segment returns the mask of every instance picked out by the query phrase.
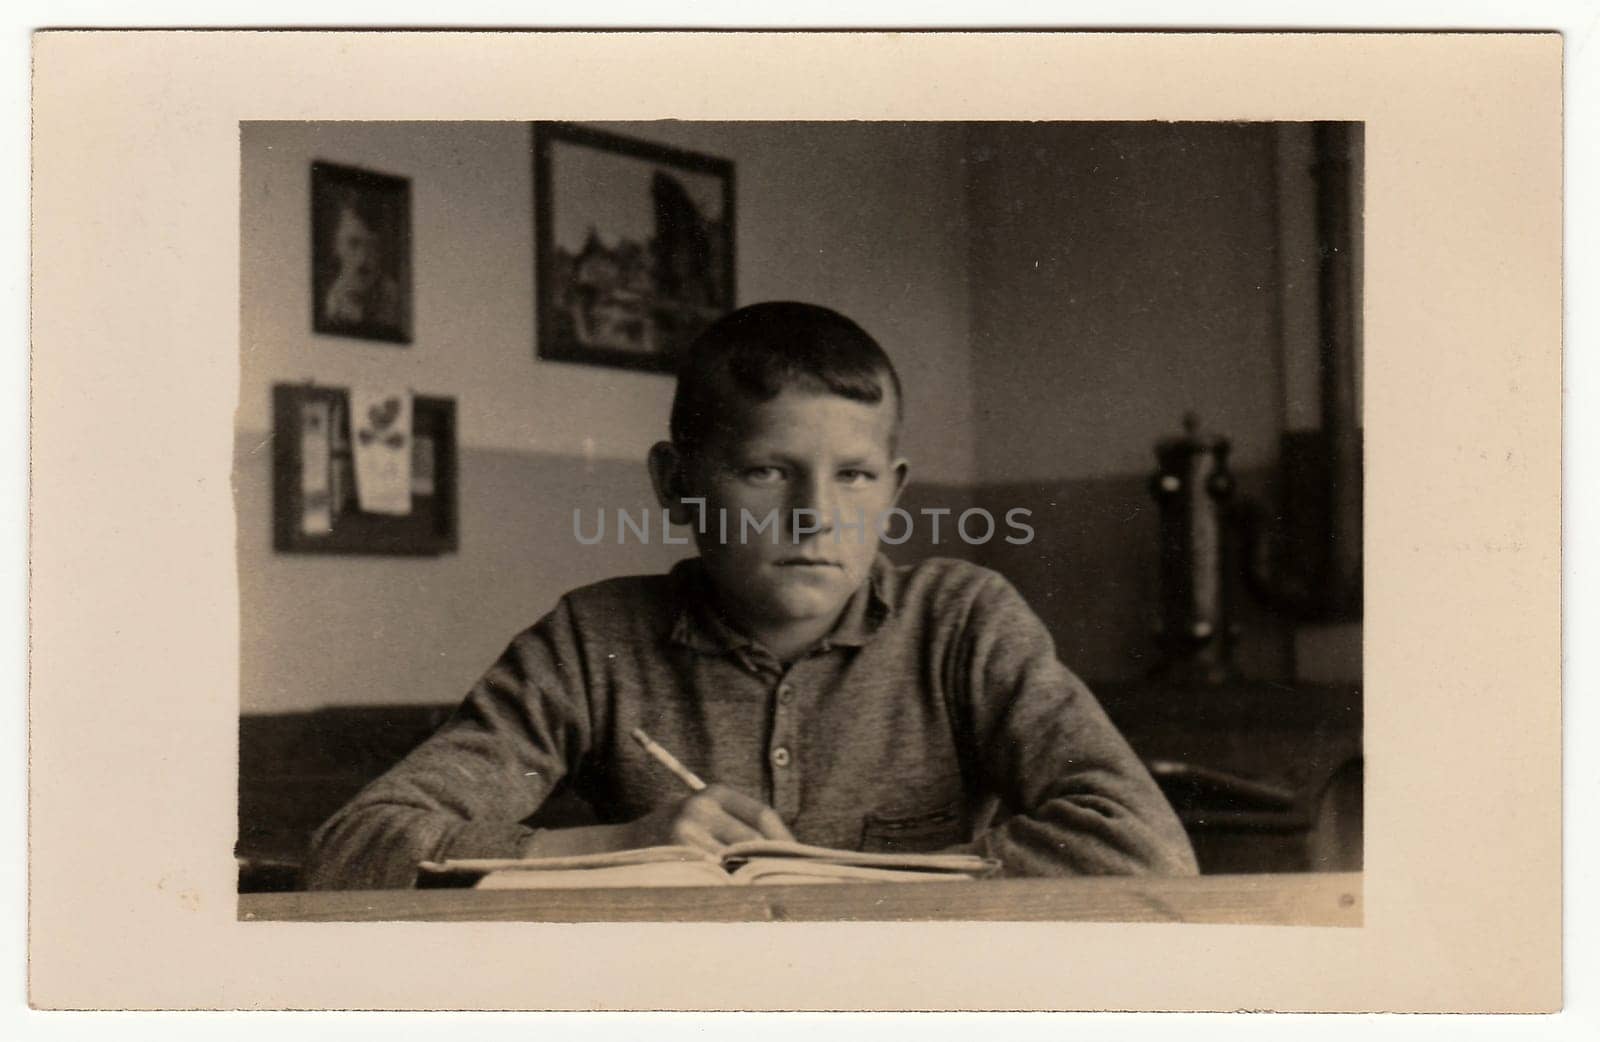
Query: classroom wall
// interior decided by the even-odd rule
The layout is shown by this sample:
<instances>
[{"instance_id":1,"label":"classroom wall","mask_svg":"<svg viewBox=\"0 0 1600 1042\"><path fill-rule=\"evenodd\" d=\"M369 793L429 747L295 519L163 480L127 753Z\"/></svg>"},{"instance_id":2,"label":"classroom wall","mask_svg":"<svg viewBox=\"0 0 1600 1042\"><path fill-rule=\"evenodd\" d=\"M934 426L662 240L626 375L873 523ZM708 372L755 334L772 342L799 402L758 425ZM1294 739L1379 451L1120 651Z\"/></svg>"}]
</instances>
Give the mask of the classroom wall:
<instances>
[{"instance_id":1,"label":"classroom wall","mask_svg":"<svg viewBox=\"0 0 1600 1042\"><path fill-rule=\"evenodd\" d=\"M966 149L974 389L980 504L997 513L1019 505L1035 512L1036 543L1028 547L994 546L983 559L1010 575L1053 631L1064 661L1088 677L1132 677L1149 666L1156 650L1149 634L1156 606L1157 515L1146 487L1158 439L1181 432L1184 413L1196 411L1206 431L1229 436L1243 494L1269 498L1283 421L1274 131L1265 125L1036 123L974 125ZM1240 597L1241 662L1256 675L1282 676L1289 668L1287 632Z\"/></svg>"},{"instance_id":2,"label":"classroom wall","mask_svg":"<svg viewBox=\"0 0 1600 1042\"><path fill-rule=\"evenodd\" d=\"M246 123L241 126L241 379L235 455L242 620L241 706L244 711L292 710L327 704L442 702L458 698L517 630L543 614L566 589L610 575L658 571L686 552L679 546L582 547L570 535L572 509L639 509L652 503L641 459L664 430L671 393L670 377L541 361L534 357L532 188L529 127L512 123ZM902 370L911 407L903 444L917 464L917 501L963 503L975 471L964 247L966 228L958 129L918 123L867 130L858 124L761 125L660 123L596 125L733 159L738 179L737 271L741 303L783 297L827 302L853 316L882 340ZM393 381L458 400L461 551L430 560L273 554L270 535L270 387L309 379L327 385ZM310 328L309 165L316 158L411 178L414 234L414 342L408 347L313 334Z\"/></svg>"}]
</instances>

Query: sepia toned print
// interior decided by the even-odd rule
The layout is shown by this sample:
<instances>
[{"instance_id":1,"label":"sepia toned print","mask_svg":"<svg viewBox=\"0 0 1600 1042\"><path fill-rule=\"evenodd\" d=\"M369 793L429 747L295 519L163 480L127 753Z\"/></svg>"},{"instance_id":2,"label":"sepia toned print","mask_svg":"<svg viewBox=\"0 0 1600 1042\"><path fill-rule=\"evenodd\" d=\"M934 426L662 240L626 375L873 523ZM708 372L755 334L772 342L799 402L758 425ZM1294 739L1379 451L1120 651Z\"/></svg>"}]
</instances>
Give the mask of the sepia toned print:
<instances>
[{"instance_id":1,"label":"sepia toned print","mask_svg":"<svg viewBox=\"0 0 1600 1042\"><path fill-rule=\"evenodd\" d=\"M655 447L598 475L587 461L513 437L499 444L496 477L463 488L462 527L423 587L406 561L363 564L365 594L318 606L295 587L341 580L244 551L243 690L238 858L245 920L324 916L322 891L459 890L437 907L377 896L362 918L481 914L483 889L527 891L516 918L649 918L606 881L705 886L704 858L761 839L805 869L762 877L833 889L803 914L824 918L1050 918L1055 897L1001 900L1002 883L1129 876L1178 920L1359 924L1364 813L1360 558L1360 457L1361 124L1340 123L675 123L383 126L384 154L362 125L245 124L244 292L266 317L297 258L252 247L297 149L376 156L455 208L418 267L487 288L495 253L456 229L483 226L519 170L484 167L475 191L439 178L434 162L532 150L539 358L528 365L448 333L464 312L510 313L489 289L457 295L423 317L453 348L418 342L412 355L462 412L515 430L532 411L568 409L545 388L556 361L617 361L665 370L637 384L600 369L585 374ZM857 285L849 300L733 300L732 159L737 158L751 199L780 191L805 204L741 222L742 262L797 299L820 271ZM252 653L256 618L279 620L273 640L295 648L292 670ZM351 404L389 401L394 380L376 363L349 390ZM401 635L444 610L460 638L420 648ZM790 892L739 898L752 918L799 914ZM462 392L453 367L497 369L507 386ZM643 731L700 785L686 787L630 736ZM892 266L850 260L862 236L882 236ZM399 525L358 497L339 524ZM806 154L806 166L750 174L764 154ZM1200 873L1233 900L1188 908ZM916 857L974 857L963 881ZM450 674L424 663L467 658L455 644L494 651ZM290 339L272 366L320 370ZM950 277L976 315L969 331L939 280ZM938 899L905 896L911 882L946 882ZM240 511L241 546L255 539L264 520ZM430 501L410 495L384 514L426 511ZM852 163L851 181L823 192L823 177ZM336 643L328 627L370 597ZM1020 483L1005 456L1039 460ZM352 672L352 643L377 668ZM462 444L465 470L490 446ZM482 554L483 578L455 555ZM260 481L249 455L235 480ZM607 428L572 415L595 439Z\"/></svg>"},{"instance_id":2,"label":"sepia toned print","mask_svg":"<svg viewBox=\"0 0 1600 1042\"><path fill-rule=\"evenodd\" d=\"M40 34L36 46L29 999L47 1008L1548 1010L1560 1006L1558 627L1560 39L1535 35L568 34ZM975 879L923 884L300 891L304 838L438 729L503 649L566 593L615 576L659 576L692 551L656 538L579 544L572 518L660 510L647 459L671 412L670 376L531 358L536 326L528 121L580 117L557 102L581 79L593 127L729 159L739 170L739 305L787 298L826 304L867 328L896 362L908 404L895 452L912 463L901 502L917 535L884 553L898 568L940 557L1005 577L1113 724L1194 843L1201 875ZM1259 132L1333 119L1363 124L1361 301L1362 621L1286 622L1247 588L1216 599L1211 561L1296 603L1320 537L1277 504L1327 516L1280 477L1285 433L1317 428L1316 359L1274 350L1318 327L1317 277L1282 275L1284 262L1319 260L1274 236L1274 209L1291 195ZM280 556L271 549L271 388L316 388L453 401L458 412L459 544L438 557ZM415 344L309 336L308 164L322 159L411 179L416 226ZM1164 669L1196 622L1231 621L1195 673L1237 676L1244 701L1193 726ZM1233 504L1259 503L1257 552L1224 565L1202 523L1225 440ZM1334 676L1359 647L1362 720L1319 729L1296 676ZM1360 830L1248 827L1297 817L1282 798L1309 789L1250 760L1326 775L1338 796L1298 821L1356 820ZM944 802L870 809L879 839L948 830ZM1257 141L1239 152L1153 147L1172 119ZM954 522L1022 507L1033 541L963 541ZM1359 849L1363 871L1245 871L1261 855L1331 865ZM1095 149L1002 146L1066 130L1103 133ZM1283 206L1290 244L1317 241L1315 207ZM1188 591L1162 580L1168 538L1198 570ZM644 728L709 788L723 781L671 736ZM661 69L649 92L597 69ZM158 385L175 422L149 423L146 384ZM1491 784L1461 784L1473 764L1496 764ZM425 456L413 455L412 493L429 486ZM1192 450L1171 468L1155 452L1165 442ZM1155 498L1163 473L1180 479L1176 498ZM1327 491L1320 466L1286 469Z\"/></svg>"}]
</instances>

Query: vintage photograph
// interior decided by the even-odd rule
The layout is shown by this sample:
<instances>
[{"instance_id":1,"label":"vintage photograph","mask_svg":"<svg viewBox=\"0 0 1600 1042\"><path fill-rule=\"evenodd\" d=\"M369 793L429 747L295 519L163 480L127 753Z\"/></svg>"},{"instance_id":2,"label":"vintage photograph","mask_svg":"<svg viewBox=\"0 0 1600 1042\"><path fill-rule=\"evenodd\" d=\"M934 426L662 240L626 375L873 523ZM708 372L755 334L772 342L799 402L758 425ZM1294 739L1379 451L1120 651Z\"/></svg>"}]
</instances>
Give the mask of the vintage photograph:
<instances>
[{"instance_id":1,"label":"vintage photograph","mask_svg":"<svg viewBox=\"0 0 1600 1042\"><path fill-rule=\"evenodd\" d=\"M530 1011L799 1011L796 1031L866 1011L1553 1012L1572 1002L1562 879L1572 880L1562 643L1564 222L1571 36L1546 32L145 32L48 30L32 34L28 382L27 1001L37 1010L343 1011L341 1024L423 1009L523 1031Z\"/></svg>"},{"instance_id":2,"label":"vintage photograph","mask_svg":"<svg viewBox=\"0 0 1600 1042\"><path fill-rule=\"evenodd\" d=\"M411 341L411 240L410 187L407 179L329 162L310 162L311 177L313 329L318 333L403 344Z\"/></svg>"},{"instance_id":3,"label":"vintage photograph","mask_svg":"<svg viewBox=\"0 0 1600 1042\"><path fill-rule=\"evenodd\" d=\"M669 122L619 123L241 123L242 393L235 437L241 640L237 857L240 919L832 920L1013 919L1361 925L1363 921L1363 124L1354 122ZM416 224L420 338L406 352L332 364L292 288L312 283L316 331L408 340L411 221ZM317 230L313 267L287 235L308 168Z\"/></svg>"}]
</instances>

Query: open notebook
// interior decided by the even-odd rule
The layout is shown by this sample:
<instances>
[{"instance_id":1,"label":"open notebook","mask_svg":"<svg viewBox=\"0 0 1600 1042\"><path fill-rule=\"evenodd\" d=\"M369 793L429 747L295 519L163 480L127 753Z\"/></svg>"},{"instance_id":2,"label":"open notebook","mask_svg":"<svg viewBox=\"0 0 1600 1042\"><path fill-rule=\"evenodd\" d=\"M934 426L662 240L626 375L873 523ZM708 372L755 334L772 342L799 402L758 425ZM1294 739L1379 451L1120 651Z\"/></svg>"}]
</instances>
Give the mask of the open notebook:
<instances>
[{"instance_id":1,"label":"open notebook","mask_svg":"<svg viewBox=\"0 0 1600 1042\"><path fill-rule=\"evenodd\" d=\"M688 846L661 846L590 855L539 859L469 859L422 863L422 885L476 880L479 888L579 888L871 882L935 882L989 877L999 871L998 861L967 854L863 853L774 840L754 840L728 846L719 856Z\"/></svg>"}]
</instances>

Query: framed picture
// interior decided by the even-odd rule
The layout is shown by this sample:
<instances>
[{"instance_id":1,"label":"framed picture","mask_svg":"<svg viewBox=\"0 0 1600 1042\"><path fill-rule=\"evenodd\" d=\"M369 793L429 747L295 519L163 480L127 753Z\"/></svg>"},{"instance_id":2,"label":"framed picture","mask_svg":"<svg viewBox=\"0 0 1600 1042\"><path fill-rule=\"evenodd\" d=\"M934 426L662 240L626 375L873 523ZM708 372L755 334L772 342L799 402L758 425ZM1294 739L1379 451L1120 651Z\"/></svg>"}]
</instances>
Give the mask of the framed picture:
<instances>
[{"instance_id":1,"label":"framed picture","mask_svg":"<svg viewBox=\"0 0 1600 1042\"><path fill-rule=\"evenodd\" d=\"M408 409L364 407L349 389L308 385L278 384L273 387L273 546L279 553L307 553L427 556L456 552L458 546L455 400L447 397L412 396ZM362 465L356 446L388 432L392 439L409 412L409 431L393 442L404 457L401 509L381 511L364 508L357 482Z\"/></svg>"},{"instance_id":2,"label":"framed picture","mask_svg":"<svg viewBox=\"0 0 1600 1042\"><path fill-rule=\"evenodd\" d=\"M315 332L409 345L412 336L411 233L410 184L408 179L316 160L311 167L312 254L312 324Z\"/></svg>"},{"instance_id":3,"label":"framed picture","mask_svg":"<svg viewBox=\"0 0 1600 1042\"><path fill-rule=\"evenodd\" d=\"M671 373L691 339L735 305L734 172L731 161L565 123L539 122L533 127L538 357Z\"/></svg>"}]
</instances>

